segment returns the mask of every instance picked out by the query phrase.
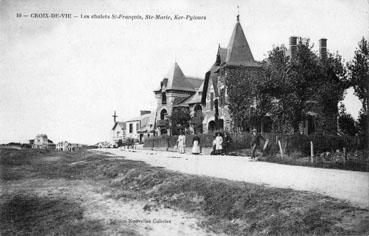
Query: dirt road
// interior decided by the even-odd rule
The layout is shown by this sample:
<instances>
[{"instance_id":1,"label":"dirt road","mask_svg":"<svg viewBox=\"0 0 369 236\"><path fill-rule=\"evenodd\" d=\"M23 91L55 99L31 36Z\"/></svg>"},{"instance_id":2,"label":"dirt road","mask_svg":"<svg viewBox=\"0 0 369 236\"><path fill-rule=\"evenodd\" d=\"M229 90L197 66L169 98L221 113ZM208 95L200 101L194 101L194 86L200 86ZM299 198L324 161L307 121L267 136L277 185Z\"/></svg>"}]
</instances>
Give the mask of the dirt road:
<instances>
[{"instance_id":1,"label":"dirt road","mask_svg":"<svg viewBox=\"0 0 369 236\"><path fill-rule=\"evenodd\" d=\"M103 151L109 152L117 156L122 155L130 159L143 161L154 166L161 166L173 170L191 174L202 175L246 182L269 185L273 187L288 188L319 193L339 199L345 200L360 207L369 208L369 172L363 172L349 171L341 170L305 167L276 164L264 162L252 162L248 157L216 156L179 154L171 152L160 152L140 150L136 150L135 152L116 149L104 149Z\"/></svg>"}]
</instances>

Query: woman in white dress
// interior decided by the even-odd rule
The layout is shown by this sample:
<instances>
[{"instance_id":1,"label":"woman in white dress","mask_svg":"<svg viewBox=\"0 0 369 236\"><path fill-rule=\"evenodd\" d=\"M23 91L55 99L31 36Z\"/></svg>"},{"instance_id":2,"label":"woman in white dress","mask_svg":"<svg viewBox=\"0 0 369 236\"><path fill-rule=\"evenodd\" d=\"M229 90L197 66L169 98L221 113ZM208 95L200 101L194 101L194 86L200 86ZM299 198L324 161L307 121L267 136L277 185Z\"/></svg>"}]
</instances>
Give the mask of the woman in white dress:
<instances>
[{"instance_id":1,"label":"woman in white dress","mask_svg":"<svg viewBox=\"0 0 369 236\"><path fill-rule=\"evenodd\" d=\"M183 154L184 152L185 154L186 139L185 134L184 136L182 132L179 136L177 141L178 145L178 149L179 153Z\"/></svg>"},{"instance_id":2,"label":"woman in white dress","mask_svg":"<svg viewBox=\"0 0 369 236\"><path fill-rule=\"evenodd\" d=\"M223 139L220 133L218 133L215 139L215 143L216 147L215 146L216 152L216 154L220 154L222 153L222 149Z\"/></svg>"}]
</instances>

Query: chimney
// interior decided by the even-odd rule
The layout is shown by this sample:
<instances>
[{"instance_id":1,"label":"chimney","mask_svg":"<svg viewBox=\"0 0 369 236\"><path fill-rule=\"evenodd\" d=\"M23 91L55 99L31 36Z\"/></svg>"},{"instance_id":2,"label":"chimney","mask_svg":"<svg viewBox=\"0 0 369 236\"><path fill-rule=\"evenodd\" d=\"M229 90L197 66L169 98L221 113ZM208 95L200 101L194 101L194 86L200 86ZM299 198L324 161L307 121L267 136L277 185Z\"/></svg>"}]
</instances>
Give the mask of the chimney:
<instances>
[{"instance_id":1,"label":"chimney","mask_svg":"<svg viewBox=\"0 0 369 236\"><path fill-rule=\"evenodd\" d=\"M146 114L150 114L151 112L152 111L145 110L141 110L140 112L140 116L142 116Z\"/></svg>"},{"instance_id":2,"label":"chimney","mask_svg":"<svg viewBox=\"0 0 369 236\"><path fill-rule=\"evenodd\" d=\"M323 38L321 39L319 39L319 54L320 58L324 60L325 59L327 58L327 39Z\"/></svg>"},{"instance_id":3,"label":"chimney","mask_svg":"<svg viewBox=\"0 0 369 236\"><path fill-rule=\"evenodd\" d=\"M290 56L291 58L295 57L297 49L297 37L295 36L291 36L289 39L289 46Z\"/></svg>"}]
</instances>

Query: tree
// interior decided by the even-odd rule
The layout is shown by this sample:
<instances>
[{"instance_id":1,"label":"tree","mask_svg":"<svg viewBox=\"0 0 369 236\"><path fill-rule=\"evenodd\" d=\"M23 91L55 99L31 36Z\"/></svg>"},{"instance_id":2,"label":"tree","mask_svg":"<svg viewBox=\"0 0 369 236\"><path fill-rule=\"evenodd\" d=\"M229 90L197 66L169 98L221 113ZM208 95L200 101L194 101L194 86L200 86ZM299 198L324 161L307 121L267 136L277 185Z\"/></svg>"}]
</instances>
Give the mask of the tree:
<instances>
[{"instance_id":1,"label":"tree","mask_svg":"<svg viewBox=\"0 0 369 236\"><path fill-rule=\"evenodd\" d=\"M274 130L284 133L289 132L294 115L293 106L289 105L295 100L292 97L292 89L288 74L289 66L289 58L287 55L287 48L283 46L273 48L269 53L268 58L264 61L263 66L266 76L258 84L257 89L260 95L259 97L260 101L258 108L261 112L266 114L270 113L272 121L275 125Z\"/></svg>"},{"instance_id":2,"label":"tree","mask_svg":"<svg viewBox=\"0 0 369 236\"><path fill-rule=\"evenodd\" d=\"M346 112L345 106L342 104L341 104L338 121L341 133L346 134L344 135L354 136L357 132L356 122L352 116Z\"/></svg>"},{"instance_id":3,"label":"tree","mask_svg":"<svg viewBox=\"0 0 369 236\"><path fill-rule=\"evenodd\" d=\"M359 148L368 148L368 138L369 138L367 134L369 126L369 121L368 123L369 117L366 112L365 113L361 111L359 117L357 124L358 122L358 128L359 136L361 140L361 144Z\"/></svg>"},{"instance_id":4,"label":"tree","mask_svg":"<svg viewBox=\"0 0 369 236\"><path fill-rule=\"evenodd\" d=\"M269 53L267 58L263 61L263 66L262 70L230 70L226 72L230 75L226 82L230 104L229 107L236 126L246 127L244 123L253 125L265 116L269 116L273 122L274 130L283 133L298 132L301 122L306 120L312 115L316 115L315 123L321 127L319 131L336 133L337 127L338 103L343 99L344 91L348 86L348 82L345 68L340 55L328 53L326 58L320 58L313 52L312 47L309 43L309 40L305 41L300 40L292 57L288 55L286 46L274 47ZM257 97L256 110L253 104L253 98Z\"/></svg>"},{"instance_id":5,"label":"tree","mask_svg":"<svg viewBox=\"0 0 369 236\"><path fill-rule=\"evenodd\" d=\"M297 46L296 55L291 58L288 67L288 74L287 74L289 89L288 104L292 109L293 116L291 121L294 132L298 132L300 123L307 118L307 112L311 110L312 105L311 101L318 100L318 94L316 89L318 86L319 81L322 77L320 64L319 63L319 59L313 52L308 40L305 42L300 41Z\"/></svg>"},{"instance_id":6,"label":"tree","mask_svg":"<svg viewBox=\"0 0 369 236\"><path fill-rule=\"evenodd\" d=\"M322 114L323 118L321 121L321 125L326 132L334 133L334 135L337 131L336 122L331 122L336 119L338 112L338 103L342 101L344 97L345 90L351 86L347 77L347 71L343 63L342 58L338 53L332 54L328 53L326 58L322 59L320 64L321 68L321 79L319 80L316 88L318 96L318 100L322 107Z\"/></svg>"},{"instance_id":7,"label":"tree","mask_svg":"<svg viewBox=\"0 0 369 236\"><path fill-rule=\"evenodd\" d=\"M258 109L269 111L274 122L278 126L279 132L288 132L292 131L297 132L299 129L299 124L307 118L308 112L315 110L319 113L321 125L324 129L336 132L336 122L332 122L338 116L338 110L337 106L338 102L342 100L344 92L347 87L346 71L340 55L328 53L327 58L322 59L317 57L312 50L312 46L309 45L309 41L303 42L299 41L295 54L291 57L287 55L287 49L283 46L273 48L269 53L268 57L265 61L264 66L266 73L265 79L259 83L258 89L261 99L260 105Z\"/></svg>"},{"instance_id":8,"label":"tree","mask_svg":"<svg viewBox=\"0 0 369 236\"><path fill-rule=\"evenodd\" d=\"M185 129L189 128L189 123L191 119L190 113L188 108L182 107L178 107L180 108L174 108L172 114L169 118L171 122L171 126L172 132L173 135L177 135L181 133L180 132L185 130Z\"/></svg>"},{"instance_id":9,"label":"tree","mask_svg":"<svg viewBox=\"0 0 369 236\"><path fill-rule=\"evenodd\" d=\"M369 46L368 41L364 38L362 38L358 45L358 50L357 48L354 54L354 58L351 63L348 64L348 68L350 73L350 80L355 92L355 93L362 102L362 110L359 121L360 127L361 127L360 132L361 136L364 137L365 143L366 148L369 148Z\"/></svg>"},{"instance_id":10,"label":"tree","mask_svg":"<svg viewBox=\"0 0 369 236\"><path fill-rule=\"evenodd\" d=\"M281 132L288 132L292 130L298 132L300 122L306 118L306 113L310 110L309 101L317 98L316 93L317 84L321 75L321 70L318 58L312 51L312 47L309 45L309 41L305 42L300 41L295 54L292 58L287 55L287 49L283 46L274 48L269 54L264 67L267 75L265 80L260 83L258 89L264 102L260 103L259 109L264 110L269 110L275 123L277 123Z\"/></svg>"},{"instance_id":11,"label":"tree","mask_svg":"<svg viewBox=\"0 0 369 236\"><path fill-rule=\"evenodd\" d=\"M228 106L232 117L234 122L234 126L241 129L245 131L250 128L255 126L260 117L260 113L255 109L254 104L255 99L257 95L256 86L257 82L263 79L264 73L261 67L251 68L246 68L243 67L239 68L225 68L226 72L228 75L225 81L227 88L229 102Z\"/></svg>"},{"instance_id":12,"label":"tree","mask_svg":"<svg viewBox=\"0 0 369 236\"><path fill-rule=\"evenodd\" d=\"M369 112L369 96L368 92L369 88L369 46L368 41L364 38L358 43L358 49L355 50L354 58L352 62L348 64L348 68L350 73L350 80L356 94L362 102L364 112Z\"/></svg>"}]
</instances>

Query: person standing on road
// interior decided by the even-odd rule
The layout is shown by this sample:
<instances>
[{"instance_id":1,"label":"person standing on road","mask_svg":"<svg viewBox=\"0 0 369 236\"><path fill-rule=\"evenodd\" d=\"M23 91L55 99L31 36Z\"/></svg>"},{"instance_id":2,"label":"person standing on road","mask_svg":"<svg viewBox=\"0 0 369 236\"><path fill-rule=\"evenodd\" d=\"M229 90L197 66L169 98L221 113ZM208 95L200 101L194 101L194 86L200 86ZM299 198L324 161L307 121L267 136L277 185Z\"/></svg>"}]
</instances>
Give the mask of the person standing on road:
<instances>
[{"instance_id":1,"label":"person standing on road","mask_svg":"<svg viewBox=\"0 0 369 236\"><path fill-rule=\"evenodd\" d=\"M223 139L220 133L221 132L218 132L216 137L215 140L215 147L216 145L215 149L216 154L221 154L222 152Z\"/></svg>"},{"instance_id":2,"label":"person standing on road","mask_svg":"<svg viewBox=\"0 0 369 236\"><path fill-rule=\"evenodd\" d=\"M184 135L182 131L178 138L177 143L179 153L181 153L181 154L185 153L186 139L185 135Z\"/></svg>"},{"instance_id":3,"label":"person standing on road","mask_svg":"<svg viewBox=\"0 0 369 236\"><path fill-rule=\"evenodd\" d=\"M200 137L195 134L194 138L193 136L193 141L192 154L196 154L194 155L200 154Z\"/></svg>"},{"instance_id":4,"label":"person standing on road","mask_svg":"<svg viewBox=\"0 0 369 236\"><path fill-rule=\"evenodd\" d=\"M213 139L212 144L212 148L211 155L216 155L216 136L214 136Z\"/></svg>"},{"instance_id":5,"label":"person standing on road","mask_svg":"<svg viewBox=\"0 0 369 236\"><path fill-rule=\"evenodd\" d=\"M226 131L224 135L223 146L223 150L224 154L228 155L227 154L229 153L230 149L231 139L228 133Z\"/></svg>"},{"instance_id":6,"label":"person standing on road","mask_svg":"<svg viewBox=\"0 0 369 236\"><path fill-rule=\"evenodd\" d=\"M258 134L256 129L253 129L252 132L251 148L252 153L251 158L252 160L256 159L256 150L258 147L261 151L263 149L263 145L265 141L265 138L260 134Z\"/></svg>"}]
</instances>

